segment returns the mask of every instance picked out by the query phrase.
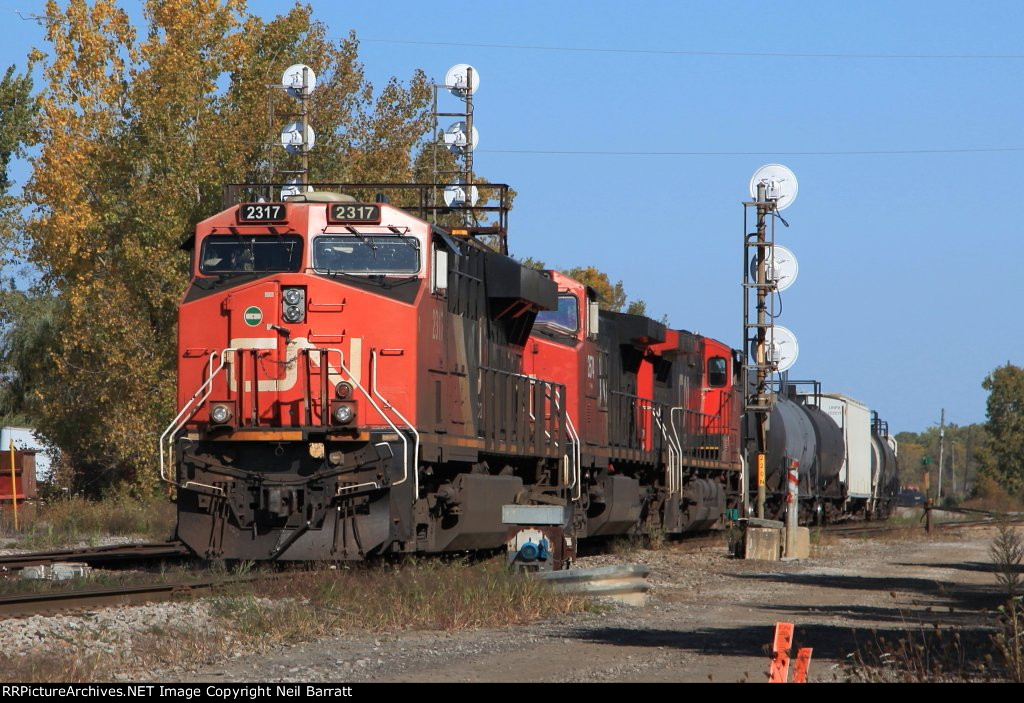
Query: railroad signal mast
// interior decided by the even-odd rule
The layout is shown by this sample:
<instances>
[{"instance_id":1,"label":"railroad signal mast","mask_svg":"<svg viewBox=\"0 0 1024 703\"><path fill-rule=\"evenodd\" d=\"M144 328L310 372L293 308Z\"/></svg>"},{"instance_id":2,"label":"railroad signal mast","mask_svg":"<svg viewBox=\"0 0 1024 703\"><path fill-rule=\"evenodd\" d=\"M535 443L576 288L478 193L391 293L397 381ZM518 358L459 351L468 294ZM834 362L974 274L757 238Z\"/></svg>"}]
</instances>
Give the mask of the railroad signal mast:
<instances>
[{"instance_id":1,"label":"railroad signal mast","mask_svg":"<svg viewBox=\"0 0 1024 703\"><path fill-rule=\"evenodd\" d=\"M316 85L316 75L310 67L303 64L296 64L287 68L282 77L280 85L271 86L285 91L288 95L299 101L299 111L290 115L294 119L283 127L280 136L280 144L289 154L301 156L301 164L299 170L284 170L278 172L289 175L288 184L281 188L281 198L297 195L308 187L309 181L309 163L308 156L315 143L315 132L308 122L308 100Z\"/></svg>"},{"instance_id":2,"label":"railroad signal mast","mask_svg":"<svg viewBox=\"0 0 1024 703\"><path fill-rule=\"evenodd\" d=\"M470 64L456 64L447 71L444 82L433 86L433 170L435 184L451 179L442 192L445 207L449 209L462 209L462 223L470 229L479 223L475 219L480 192L475 184L473 155L479 141L479 133L474 123L474 113L473 96L479 86L481 74ZM438 93L440 89L446 90L465 104L462 112L438 112ZM440 144L459 161L459 167L454 170L443 170L439 168L437 156ZM442 132L439 127L439 117L449 117L462 118L451 124ZM503 231L499 235L501 252L507 253L507 245ZM436 224L437 209L434 214ZM431 198L437 197L433 192Z\"/></svg>"},{"instance_id":3,"label":"railroad signal mast","mask_svg":"<svg viewBox=\"0 0 1024 703\"><path fill-rule=\"evenodd\" d=\"M744 202L744 270L743 274L744 358L741 381L745 398L744 410L755 419L757 496L756 503L756 516L763 519L766 497L765 481L767 445L770 417L775 397L771 383L772 373L786 373L796 360L798 353L797 339L789 330L774 323L781 311L777 293L792 284L798 271L796 259L789 250L775 245L775 219L788 225L777 212L791 205L797 194L798 184L793 173L785 166L770 164L757 169L751 180L749 189L751 201ZM795 528L798 510L797 477L798 466L788 466L787 522ZM750 233L749 218L752 211L755 218L755 231ZM749 489L744 488L744 501L749 502Z\"/></svg>"}]
</instances>

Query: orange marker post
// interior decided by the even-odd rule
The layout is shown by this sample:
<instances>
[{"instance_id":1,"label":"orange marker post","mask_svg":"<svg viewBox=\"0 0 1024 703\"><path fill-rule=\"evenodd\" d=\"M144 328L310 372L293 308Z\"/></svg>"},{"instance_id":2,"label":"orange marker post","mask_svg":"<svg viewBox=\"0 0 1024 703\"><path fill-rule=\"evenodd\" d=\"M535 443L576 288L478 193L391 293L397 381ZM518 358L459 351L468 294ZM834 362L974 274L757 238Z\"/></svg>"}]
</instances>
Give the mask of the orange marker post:
<instances>
[{"instance_id":1,"label":"orange marker post","mask_svg":"<svg viewBox=\"0 0 1024 703\"><path fill-rule=\"evenodd\" d=\"M772 650L772 655L768 683L787 683L789 674L790 650L792 646L794 627L792 623L780 622L776 624L775 635Z\"/></svg>"},{"instance_id":2,"label":"orange marker post","mask_svg":"<svg viewBox=\"0 0 1024 703\"><path fill-rule=\"evenodd\" d=\"M14 520L15 531L19 529L17 495L17 489L15 465L15 449L12 437L9 444L10 455L11 485Z\"/></svg>"},{"instance_id":3,"label":"orange marker post","mask_svg":"<svg viewBox=\"0 0 1024 703\"><path fill-rule=\"evenodd\" d=\"M813 649L811 648L802 648L798 650L794 670L793 683L806 683L809 666Z\"/></svg>"}]
</instances>

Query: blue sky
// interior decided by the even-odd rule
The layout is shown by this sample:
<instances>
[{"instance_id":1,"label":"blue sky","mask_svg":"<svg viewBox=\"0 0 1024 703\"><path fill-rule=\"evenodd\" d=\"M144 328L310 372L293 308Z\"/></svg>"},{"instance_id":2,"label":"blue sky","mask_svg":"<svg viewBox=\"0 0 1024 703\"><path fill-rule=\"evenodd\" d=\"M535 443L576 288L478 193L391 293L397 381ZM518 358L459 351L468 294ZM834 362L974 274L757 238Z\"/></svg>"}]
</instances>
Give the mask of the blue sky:
<instances>
[{"instance_id":1,"label":"blue sky","mask_svg":"<svg viewBox=\"0 0 1024 703\"><path fill-rule=\"evenodd\" d=\"M800 356L791 373L864 400L889 420L891 429L916 431L938 422L940 408L958 425L984 420L986 395L980 383L993 368L1008 361L1020 364L1023 336L1014 309L1024 244L1016 224L1024 166L1024 41L1024 2L932 2L685 2L347 3L314 3L316 16L338 37L356 29L367 74L377 84L420 68L439 81L452 63L471 62L483 77L476 99L477 171L491 180L511 183L520 193L510 222L510 249L559 267L594 265L623 281L630 296L643 298L654 316L737 345L741 342L742 206L751 173L762 163L783 162L800 178L800 197L784 214L792 227L777 229L777 241L797 253L800 278L784 295L781 322L799 336ZM0 63L23 65L28 48L42 41L42 29L14 14L43 11L41 0L0 0L0 15L10 28L0 49ZM252 1L251 10L269 18L288 4ZM497 45L614 50L584 51L501 48ZM316 56L293 56L317 68ZM677 152L660 155L628 155L621 152ZM525 152L620 152L611 154Z\"/></svg>"}]
</instances>

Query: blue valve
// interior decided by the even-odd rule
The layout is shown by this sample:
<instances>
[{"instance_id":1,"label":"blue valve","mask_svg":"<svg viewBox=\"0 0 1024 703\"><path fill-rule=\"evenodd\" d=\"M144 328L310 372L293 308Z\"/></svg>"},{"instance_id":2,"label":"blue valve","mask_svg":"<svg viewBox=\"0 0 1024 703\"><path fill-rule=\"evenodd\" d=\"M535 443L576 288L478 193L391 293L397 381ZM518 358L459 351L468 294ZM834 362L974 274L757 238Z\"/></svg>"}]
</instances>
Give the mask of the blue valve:
<instances>
[{"instance_id":1,"label":"blue valve","mask_svg":"<svg viewBox=\"0 0 1024 703\"><path fill-rule=\"evenodd\" d=\"M530 541L520 547L519 554L519 558L523 561L530 562L535 560L540 556L542 549L540 546Z\"/></svg>"}]
</instances>

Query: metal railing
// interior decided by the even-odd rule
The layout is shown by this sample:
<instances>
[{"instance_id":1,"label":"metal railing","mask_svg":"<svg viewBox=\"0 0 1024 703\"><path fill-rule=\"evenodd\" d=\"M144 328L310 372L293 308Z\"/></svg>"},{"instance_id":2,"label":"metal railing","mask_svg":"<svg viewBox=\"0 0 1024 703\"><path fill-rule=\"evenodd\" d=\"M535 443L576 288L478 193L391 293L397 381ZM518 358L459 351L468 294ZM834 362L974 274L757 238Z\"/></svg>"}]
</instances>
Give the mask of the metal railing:
<instances>
[{"instance_id":1,"label":"metal railing","mask_svg":"<svg viewBox=\"0 0 1024 703\"><path fill-rule=\"evenodd\" d=\"M508 215L512 205L512 190L507 184L493 183L476 183L480 204L451 207L445 204L444 191L452 184L436 183L354 183L325 182L307 184L312 191L345 193L362 202L386 202L413 214L421 219L443 226L467 229L473 235L489 235L498 237L502 245L502 252L507 254ZM280 195L283 188L302 188L295 183L225 184L222 190L222 208L226 209L243 202L279 202L288 200ZM295 196L295 202L301 203L301 192Z\"/></svg>"},{"instance_id":2,"label":"metal railing","mask_svg":"<svg viewBox=\"0 0 1024 703\"><path fill-rule=\"evenodd\" d=\"M298 413L289 413L289 418L302 417L302 422L284 421L283 404L266 405L276 410L269 420L261 415L258 349L227 348L209 355L207 376L159 437L160 476L163 481L185 488L196 485L223 494L222 488L193 482L180 483L176 477L172 477L170 464L174 453L173 444L179 434L213 394L214 383L223 373L226 397L217 399L234 402L238 413L235 425L240 428L281 427L331 427L330 402L336 384L330 377L349 383L358 390L370 405L403 443L403 477L390 485L400 485L409 479L411 473L414 479L414 500L418 495L418 476L419 434L405 416L381 395L377 387L377 371L376 354L371 354L371 389L364 387L345 364L342 350L334 348L303 347L298 349L283 363L286 367L299 364L299 359L303 359L302 407ZM319 397L315 403L312 391L314 365L319 369ZM381 488L377 482L368 482L343 488L345 492L364 487ZM393 412L408 429L403 431L384 410ZM413 471L409 466L409 436L413 436ZM331 357L337 355L337 374L331 367ZM272 383L276 395L277 381L264 378L264 383ZM252 365L245 365L244 360L251 357ZM286 375L299 369L292 368L286 371Z\"/></svg>"},{"instance_id":3,"label":"metal railing","mask_svg":"<svg viewBox=\"0 0 1024 703\"><path fill-rule=\"evenodd\" d=\"M488 451L558 458L570 435L569 425L565 411L556 400L564 395L564 385L541 380L517 373L482 366L479 370L478 384L480 402L478 418L478 433Z\"/></svg>"}]
</instances>

